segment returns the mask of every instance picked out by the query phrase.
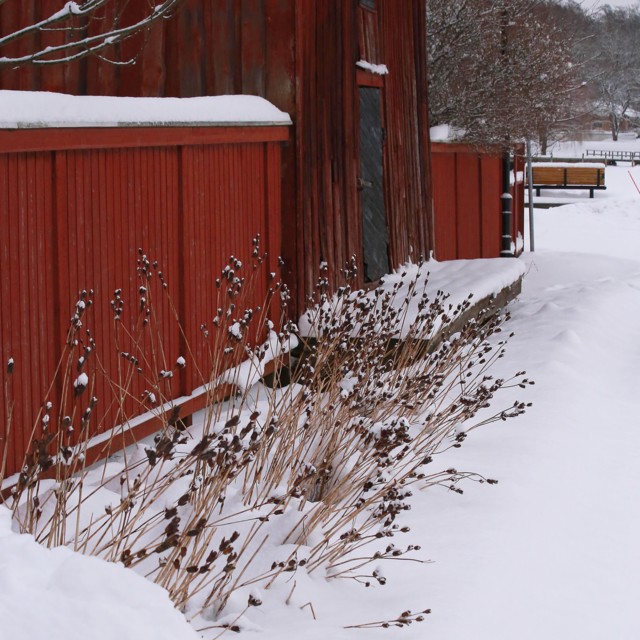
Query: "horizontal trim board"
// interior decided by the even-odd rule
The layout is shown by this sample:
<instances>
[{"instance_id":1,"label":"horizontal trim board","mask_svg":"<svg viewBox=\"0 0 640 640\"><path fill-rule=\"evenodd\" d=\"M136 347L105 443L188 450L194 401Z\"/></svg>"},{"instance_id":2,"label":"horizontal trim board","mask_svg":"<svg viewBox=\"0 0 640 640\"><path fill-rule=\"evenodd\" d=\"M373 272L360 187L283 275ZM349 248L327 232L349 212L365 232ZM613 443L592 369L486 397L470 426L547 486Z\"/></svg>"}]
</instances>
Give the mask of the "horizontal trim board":
<instances>
[{"instance_id":1,"label":"horizontal trim board","mask_svg":"<svg viewBox=\"0 0 640 640\"><path fill-rule=\"evenodd\" d=\"M289 137L289 126L197 127L161 127L69 128L0 130L0 153L48 151L153 147L167 146L191 146L213 144L234 144L287 141Z\"/></svg>"},{"instance_id":2,"label":"horizontal trim board","mask_svg":"<svg viewBox=\"0 0 640 640\"><path fill-rule=\"evenodd\" d=\"M367 87L382 88L384 87L384 76L376 74L374 74L362 69L358 69L356 73L357 86Z\"/></svg>"},{"instance_id":3,"label":"horizontal trim board","mask_svg":"<svg viewBox=\"0 0 640 640\"><path fill-rule=\"evenodd\" d=\"M461 143L435 142L431 142L430 145L432 153L470 153L478 155L493 157L501 157L502 151L497 147L477 147L471 144Z\"/></svg>"}]
</instances>

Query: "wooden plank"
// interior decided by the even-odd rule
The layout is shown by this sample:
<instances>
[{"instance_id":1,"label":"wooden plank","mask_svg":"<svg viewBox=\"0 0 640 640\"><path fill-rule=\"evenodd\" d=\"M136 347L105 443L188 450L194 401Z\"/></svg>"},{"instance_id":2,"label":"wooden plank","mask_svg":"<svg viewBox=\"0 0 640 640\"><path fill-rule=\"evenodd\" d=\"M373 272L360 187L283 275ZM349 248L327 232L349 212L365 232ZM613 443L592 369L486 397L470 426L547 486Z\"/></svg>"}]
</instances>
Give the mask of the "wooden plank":
<instances>
[{"instance_id":1,"label":"wooden plank","mask_svg":"<svg viewBox=\"0 0 640 640\"><path fill-rule=\"evenodd\" d=\"M357 69L356 74L356 81L358 86L365 87L372 87L383 88L384 84L384 76L377 74L372 73L363 69Z\"/></svg>"},{"instance_id":2,"label":"wooden plank","mask_svg":"<svg viewBox=\"0 0 640 640\"><path fill-rule=\"evenodd\" d=\"M163 96L167 73L166 64L166 53L165 20L155 23L151 28L149 34L142 56L141 64L142 68L142 76L141 95L147 97Z\"/></svg>"},{"instance_id":3,"label":"wooden plank","mask_svg":"<svg viewBox=\"0 0 640 640\"><path fill-rule=\"evenodd\" d=\"M210 47L207 54L207 85L209 93L213 95L234 94L240 92L239 28L239 19L238 4L233 0L211 0L207 11L210 18L211 30L207 35L207 41Z\"/></svg>"},{"instance_id":4,"label":"wooden plank","mask_svg":"<svg viewBox=\"0 0 640 640\"><path fill-rule=\"evenodd\" d=\"M1 242L0 247L0 298L4 303L0 305L0 364L2 368L0 378L3 382L1 391L3 400L0 404L0 466L5 457L9 465L15 466L15 438L9 438L12 425L10 425L10 407L13 403L14 380L17 374L8 375L7 366L10 358L16 358L12 344L11 303L6 302L12 300L11 290L12 266L10 251L11 242ZM9 233L10 225L9 194L9 163L7 155L0 155L0 229L6 230L6 238L11 238Z\"/></svg>"},{"instance_id":5,"label":"wooden plank","mask_svg":"<svg viewBox=\"0 0 640 640\"><path fill-rule=\"evenodd\" d=\"M289 135L289 126L278 126L198 127L142 127L90 128L72 129L68 128L0 130L0 148L5 152L45 151L71 149L133 148L163 146L196 145L231 143L238 144L256 142L285 141Z\"/></svg>"},{"instance_id":6,"label":"wooden plank","mask_svg":"<svg viewBox=\"0 0 640 640\"><path fill-rule=\"evenodd\" d=\"M485 154L479 154L480 168L480 196L481 218L481 251L478 257L487 258L496 258L500 256L501 244L501 203L500 198L502 191L502 176L501 172L502 164L500 156L496 156Z\"/></svg>"},{"instance_id":7,"label":"wooden plank","mask_svg":"<svg viewBox=\"0 0 640 640\"><path fill-rule=\"evenodd\" d=\"M477 153L456 154L456 169L458 189L457 220L458 258L463 259L470 259L478 257L481 252L481 224L480 191L479 160Z\"/></svg>"},{"instance_id":8,"label":"wooden plank","mask_svg":"<svg viewBox=\"0 0 640 640\"><path fill-rule=\"evenodd\" d=\"M378 31L378 13L370 8L364 7L361 3L358 7L357 20L358 18L358 41L359 59L373 63L378 63L383 62L380 51L380 43Z\"/></svg>"},{"instance_id":9,"label":"wooden plank","mask_svg":"<svg viewBox=\"0 0 640 640\"><path fill-rule=\"evenodd\" d=\"M297 88L296 83L300 81L296 76L295 37L295 18L298 3L293 3L289 0L264 0L265 56L265 90L264 97L282 110L294 117L296 109L296 98ZM294 182L295 178L292 174L290 179Z\"/></svg>"},{"instance_id":10,"label":"wooden plank","mask_svg":"<svg viewBox=\"0 0 640 640\"><path fill-rule=\"evenodd\" d=\"M203 42L205 36L203 32L202 5L202 0L184 0L176 14L172 17L172 21L176 23L178 28L178 56L177 60L178 66L176 75L178 82L178 96L183 97L204 96L204 87L203 68L201 64L204 49Z\"/></svg>"},{"instance_id":11,"label":"wooden plank","mask_svg":"<svg viewBox=\"0 0 640 640\"><path fill-rule=\"evenodd\" d=\"M240 32L241 44L241 94L265 96L266 88L266 57L265 0L239 0L241 7L241 28Z\"/></svg>"},{"instance_id":12,"label":"wooden plank","mask_svg":"<svg viewBox=\"0 0 640 640\"><path fill-rule=\"evenodd\" d=\"M534 184L564 184L564 169L557 167L532 167L533 179Z\"/></svg>"},{"instance_id":13,"label":"wooden plank","mask_svg":"<svg viewBox=\"0 0 640 640\"><path fill-rule=\"evenodd\" d=\"M455 153L448 153L446 148L432 154L432 177L434 209L435 257L440 261L457 259L458 255L457 233L456 229L457 221L456 211L458 194Z\"/></svg>"},{"instance_id":14,"label":"wooden plank","mask_svg":"<svg viewBox=\"0 0 640 640\"><path fill-rule=\"evenodd\" d=\"M543 185L560 185L564 186L579 185L592 185L599 186L604 185L604 169L593 167L557 167L535 166L532 169L534 185L538 184Z\"/></svg>"}]
</instances>

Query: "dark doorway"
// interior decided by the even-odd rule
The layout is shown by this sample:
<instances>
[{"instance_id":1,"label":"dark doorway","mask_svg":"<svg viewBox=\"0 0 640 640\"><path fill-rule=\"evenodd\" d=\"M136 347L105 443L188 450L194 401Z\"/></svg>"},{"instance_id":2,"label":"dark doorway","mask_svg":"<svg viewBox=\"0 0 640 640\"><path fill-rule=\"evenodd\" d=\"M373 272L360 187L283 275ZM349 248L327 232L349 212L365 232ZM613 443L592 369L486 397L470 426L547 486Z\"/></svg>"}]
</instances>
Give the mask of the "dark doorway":
<instances>
[{"instance_id":1,"label":"dark doorway","mask_svg":"<svg viewBox=\"0 0 640 640\"><path fill-rule=\"evenodd\" d=\"M366 282L376 281L389 271L388 234L384 201L383 163L383 152L384 132L382 124L381 93L380 88L360 87L360 171L359 186L361 195L364 278Z\"/></svg>"}]
</instances>

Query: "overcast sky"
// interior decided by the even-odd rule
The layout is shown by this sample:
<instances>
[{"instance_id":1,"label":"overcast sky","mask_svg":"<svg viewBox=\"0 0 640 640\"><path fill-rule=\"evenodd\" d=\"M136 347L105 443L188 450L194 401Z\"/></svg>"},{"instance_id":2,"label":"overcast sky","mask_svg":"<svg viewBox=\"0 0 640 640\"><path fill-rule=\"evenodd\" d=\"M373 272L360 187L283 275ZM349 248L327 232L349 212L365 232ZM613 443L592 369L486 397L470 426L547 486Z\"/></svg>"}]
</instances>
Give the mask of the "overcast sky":
<instances>
[{"instance_id":1,"label":"overcast sky","mask_svg":"<svg viewBox=\"0 0 640 640\"><path fill-rule=\"evenodd\" d=\"M600 6L603 6L607 4L613 7L629 7L638 6L638 0L584 0L583 5L586 9L597 8Z\"/></svg>"}]
</instances>

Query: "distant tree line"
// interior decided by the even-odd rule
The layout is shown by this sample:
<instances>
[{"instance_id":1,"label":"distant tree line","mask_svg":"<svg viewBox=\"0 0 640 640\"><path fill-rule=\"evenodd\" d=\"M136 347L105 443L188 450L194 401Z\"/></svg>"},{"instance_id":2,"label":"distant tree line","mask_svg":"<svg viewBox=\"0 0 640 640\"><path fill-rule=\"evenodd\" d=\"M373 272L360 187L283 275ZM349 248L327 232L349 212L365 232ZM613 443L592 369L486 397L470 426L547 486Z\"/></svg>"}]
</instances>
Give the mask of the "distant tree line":
<instances>
[{"instance_id":1,"label":"distant tree line","mask_svg":"<svg viewBox=\"0 0 640 640\"><path fill-rule=\"evenodd\" d=\"M606 121L614 139L640 108L640 9L613 9L608 6L592 13L573 0L562 3L552 0L427 0L427 21L431 124L451 124L465 140L480 145L508 145L517 140L538 139L544 147L551 136L586 128L599 119Z\"/></svg>"}]
</instances>

